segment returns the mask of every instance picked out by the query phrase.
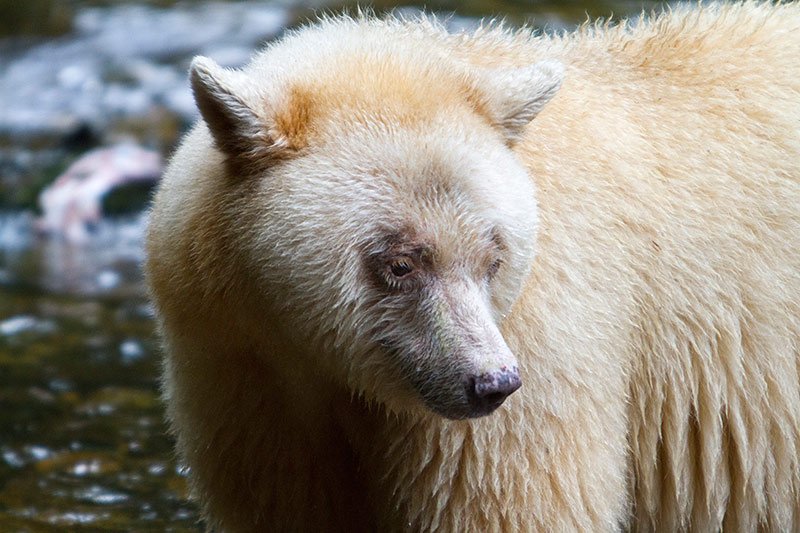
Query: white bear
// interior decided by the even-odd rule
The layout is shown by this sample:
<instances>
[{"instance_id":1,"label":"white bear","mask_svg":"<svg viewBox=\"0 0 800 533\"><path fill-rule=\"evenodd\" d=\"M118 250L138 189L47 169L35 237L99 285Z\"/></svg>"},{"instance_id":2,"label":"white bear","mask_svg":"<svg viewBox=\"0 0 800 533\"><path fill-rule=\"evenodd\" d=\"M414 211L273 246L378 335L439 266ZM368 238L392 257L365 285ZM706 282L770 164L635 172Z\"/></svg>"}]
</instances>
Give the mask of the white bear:
<instances>
[{"instance_id":1,"label":"white bear","mask_svg":"<svg viewBox=\"0 0 800 533\"><path fill-rule=\"evenodd\" d=\"M164 394L173 430L210 528L228 531L424 531L795 530L800 523L800 4L749 3L678 8L632 25L586 26L571 35L545 36L493 27L451 35L431 21L333 18L285 36L240 71L224 70L208 59L196 58L190 74L202 118L174 156L152 207L146 270L165 344Z\"/></svg>"}]
</instances>

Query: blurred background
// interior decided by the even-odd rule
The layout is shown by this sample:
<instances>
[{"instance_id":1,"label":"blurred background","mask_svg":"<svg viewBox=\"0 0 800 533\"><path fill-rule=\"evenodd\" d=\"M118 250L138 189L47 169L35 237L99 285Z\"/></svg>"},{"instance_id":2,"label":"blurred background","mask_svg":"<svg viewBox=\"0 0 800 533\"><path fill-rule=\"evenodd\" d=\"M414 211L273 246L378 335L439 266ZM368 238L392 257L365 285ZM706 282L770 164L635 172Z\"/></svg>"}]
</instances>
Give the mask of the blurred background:
<instances>
[{"instance_id":1,"label":"blurred background","mask_svg":"<svg viewBox=\"0 0 800 533\"><path fill-rule=\"evenodd\" d=\"M196 115L186 77L190 57L202 53L231 68L245 64L254 49L320 13L354 8L355 2L285 0L256 2L51 0L0 0L0 531L200 531L197 510L188 499L184 471L173 456L158 397L159 347L140 272L147 202L168 157ZM471 28L487 17L504 17L514 26L526 23L547 33L567 30L590 17L630 17L659 6L655 1L507 0L432 0L422 3L370 2L376 12L427 10L445 19L454 32Z\"/></svg>"}]
</instances>

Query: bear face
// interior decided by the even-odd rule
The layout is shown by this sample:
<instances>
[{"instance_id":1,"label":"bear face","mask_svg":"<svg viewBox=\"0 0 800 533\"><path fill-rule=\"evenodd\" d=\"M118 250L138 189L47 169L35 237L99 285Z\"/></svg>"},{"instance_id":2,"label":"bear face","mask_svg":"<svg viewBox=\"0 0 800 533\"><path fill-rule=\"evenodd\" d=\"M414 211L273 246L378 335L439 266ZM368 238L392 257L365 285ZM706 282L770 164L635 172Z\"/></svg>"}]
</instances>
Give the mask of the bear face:
<instances>
[{"instance_id":1,"label":"bear face","mask_svg":"<svg viewBox=\"0 0 800 533\"><path fill-rule=\"evenodd\" d=\"M518 134L554 94L563 77L559 65L547 62L520 69L467 73L458 65L432 63L429 69L377 68L362 64L375 59L344 54L348 62L328 71L315 68L313 76L283 74L269 89L255 84L265 76L224 70L200 57L192 65L192 84L199 107L217 148L225 155L231 200L239 216L229 235L245 253L253 288L274 316L288 317L271 331L304 346L302 355L350 390L399 413L424 406L445 417L457 419L489 414L522 384L516 361L497 327L519 295L535 253L537 211L532 181L511 150ZM373 72L370 78L353 81L363 71ZM451 91L453 83L464 85L462 91ZM270 68L257 62L250 70Z\"/></svg>"}]
</instances>

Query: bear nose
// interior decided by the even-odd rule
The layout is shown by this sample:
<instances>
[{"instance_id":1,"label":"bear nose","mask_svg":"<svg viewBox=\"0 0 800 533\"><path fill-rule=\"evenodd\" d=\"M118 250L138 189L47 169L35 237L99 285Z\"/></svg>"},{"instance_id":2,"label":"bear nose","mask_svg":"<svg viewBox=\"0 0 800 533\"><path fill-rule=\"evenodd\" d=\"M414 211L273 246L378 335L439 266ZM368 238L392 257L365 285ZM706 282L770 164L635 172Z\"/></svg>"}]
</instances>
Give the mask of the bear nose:
<instances>
[{"instance_id":1,"label":"bear nose","mask_svg":"<svg viewBox=\"0 0 800 533\"><path fill-rule=\"evenodd\" d=\"M470 377L467 388L469 402L475 411L475 415L488 414L501 405L506 398L521 386L521 379L517 369L503 368L497 371Z\"/></svg>"}]
</instances>

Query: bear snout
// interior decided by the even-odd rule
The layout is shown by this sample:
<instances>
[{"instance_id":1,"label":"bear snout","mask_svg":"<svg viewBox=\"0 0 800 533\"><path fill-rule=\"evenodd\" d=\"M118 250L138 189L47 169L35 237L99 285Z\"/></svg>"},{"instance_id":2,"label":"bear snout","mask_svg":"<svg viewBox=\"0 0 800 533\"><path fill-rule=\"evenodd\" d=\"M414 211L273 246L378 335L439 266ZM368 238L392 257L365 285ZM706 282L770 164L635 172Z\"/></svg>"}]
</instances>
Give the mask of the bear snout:
<instances>
[{"instance_id":1,"label":"bear snout","mask_svg":"<svg viewBox=\"0 0 800 533\"><path fill-rule=\"evenodd\" d=\"M517 368L504 368L497 371L484 373L477 376L469 376L466 387L467 397L471 408L470 417L476 417L488 415L500 406L508 396L521 387L522 382Z\"/></svg>"}]
</instances>

